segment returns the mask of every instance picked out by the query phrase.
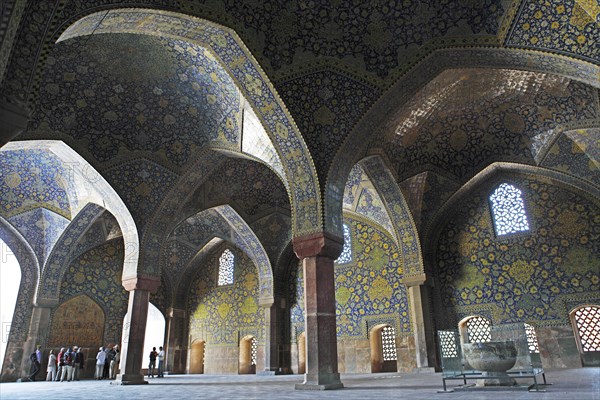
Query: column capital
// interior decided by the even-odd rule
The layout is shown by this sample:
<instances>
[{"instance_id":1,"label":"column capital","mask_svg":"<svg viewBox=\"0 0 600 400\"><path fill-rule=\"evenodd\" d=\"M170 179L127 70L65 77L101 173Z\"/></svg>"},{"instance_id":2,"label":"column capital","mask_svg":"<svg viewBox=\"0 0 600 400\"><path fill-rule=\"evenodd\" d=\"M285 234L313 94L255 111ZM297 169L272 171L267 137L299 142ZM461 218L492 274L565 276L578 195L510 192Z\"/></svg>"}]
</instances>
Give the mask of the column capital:
<instances>
[{"instance_id":1,"label":"column capital","mask_svg":"<svg viewBox=\"0 0 600 400\"><path fill-rule=\"evenodd\" d=\"M406 276L402 278L402 282L405 286L409 287L422 285L426 283L428 279L427 275L423 273L423 274L412 275L410 276Z\"/></svg>"},{"instance_id":2,"label":"column capital","mask_svg":"<svg viewBox=\"0 0 600 400\"><path fill-rule=\"evenodd\" d=\"M161 284L160 277L142 274L137 275L123 278L122 283L123 287L128 291L137 290L146 290L152 293L156 291Z\"/></svg>"},{"instance_id":3,"label":"column capital","mask_svg":"<svg viewBox=\"0 0 600 400\"><path fill-rule=\"evenodd\" d=\"M172 308L172 307L167 309L167 316L171 318L175 317L180 318L185 318L186 314L186 311L182 309Z\"/></svg>"},{"instance_id":4,"label":"column capital","mask_svg":"<svg viewBox=\"0 0 600 400\"><path fill-rule=\"evenodd\" d=\"M59 304L59 300L56 298L40 298L38 297L35 301L34 306L37 307L41 307L52 308Z\"/></svg>"},{"instance_id":5,"label":"column capital","mask_svg":"<svg viewBox=\"0 0 600 400\"><path fill-rule=\"evenodd\" d=\"M294 251L297 256L301 260L308 257L321 256L329 257L335 259L340 255L343 248L343 238L334 235L327 232L319 232L312 234L293 238L292 240Z\"/></svg>"}]
</instances>

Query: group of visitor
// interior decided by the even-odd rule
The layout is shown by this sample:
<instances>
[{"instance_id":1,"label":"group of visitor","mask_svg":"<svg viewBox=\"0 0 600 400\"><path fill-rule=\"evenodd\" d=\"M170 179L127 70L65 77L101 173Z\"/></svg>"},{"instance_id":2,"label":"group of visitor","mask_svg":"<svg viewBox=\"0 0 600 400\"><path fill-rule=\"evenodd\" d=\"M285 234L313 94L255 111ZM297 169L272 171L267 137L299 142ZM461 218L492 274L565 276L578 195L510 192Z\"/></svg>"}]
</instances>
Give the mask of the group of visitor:
<instances>
[{"instance_id":1,"label":"group of visitor","mask_svg":"<svg viewBox=\"0 0 600 400\"><path fill-rule=\"evenodd\" d=\"M100 347L96 357L96 362L95 379L99 380L104 379L115 379L120 360L120 352L119 347L120 346L116 345L111 348L109 347Z\"/></svg>"},{"instance_id":2,"label":"group of visitor","mask_svg":"<svg viewBox=\"0 0 600 400\"><path fill-rule=\"evenodd\" d=\"M79 372L84 366L84 355L78 346L61 348L57 356L52 348L50 351L48 359L46 381L69 381L79 380ZM35 381L40 371L42 358L41 346L37 345L35 350L30 356L31 365L30 374L28 378L29 381Z\"/></svg>"},{"instance_id":3,"label":"group of visitor","mask_svg":"<svg viewBox=\"0 0 600 400\"><path fill-rule=\"evenodd\" d=\"M160 378L164 377L164 361L165 353L162 346L160 346L158 354L156 351L156 347L153 347L150 353L149 358L148 377L154 378L155 367L156 365L156 360L158 359L158 371L157 377Z\"/></svg>"}]
</instances>

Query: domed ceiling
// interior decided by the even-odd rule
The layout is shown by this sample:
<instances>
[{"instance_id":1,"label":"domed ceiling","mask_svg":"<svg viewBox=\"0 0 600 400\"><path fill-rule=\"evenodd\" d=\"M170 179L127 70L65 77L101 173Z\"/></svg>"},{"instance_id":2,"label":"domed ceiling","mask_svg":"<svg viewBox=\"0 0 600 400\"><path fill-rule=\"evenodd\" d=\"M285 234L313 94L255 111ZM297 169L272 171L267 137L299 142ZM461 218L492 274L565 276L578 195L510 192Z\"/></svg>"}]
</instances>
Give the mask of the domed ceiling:
<instances>
[{"instance_id":1,"label":"domed ceiling","mask_svg":"<svg viewBox=\"0 0 600 400\"><path fill-rule=\"evenodd\" d=\"M79 151L91 157L93 163L116 163L118 159L129 158L134 154L146 156L177 172L184 167L195 150L212 141L218 141L224 145L233 145L238 141L241 112L241 96L232 80L211 54L203 48L181 41L134 34L103 34L72 39L58 43L48 59L35 120L31 123L24 137L35 138L37 133L59 132L67 136Z\"/></svg>"},{"instance_id":2,"label":"domed ceiling","mask_svg":"<svg viewBox=\"0 0 600 400\"><path fill-rule=\"evenodd\" d=\"M394 162L400 181L426 170L434 171L463 183L494 161L511 161L534 165L538 153L552 136L552 129L559 125L578 120L598 118L599 112L596 88L558 76L538 73L510 70L474 69L456 69L445 71L416 94L409 103L395 114L390 115L385 129L383 145L375 136L372 146L385 148L388 156Z\"/></svg>"}]
</instances>

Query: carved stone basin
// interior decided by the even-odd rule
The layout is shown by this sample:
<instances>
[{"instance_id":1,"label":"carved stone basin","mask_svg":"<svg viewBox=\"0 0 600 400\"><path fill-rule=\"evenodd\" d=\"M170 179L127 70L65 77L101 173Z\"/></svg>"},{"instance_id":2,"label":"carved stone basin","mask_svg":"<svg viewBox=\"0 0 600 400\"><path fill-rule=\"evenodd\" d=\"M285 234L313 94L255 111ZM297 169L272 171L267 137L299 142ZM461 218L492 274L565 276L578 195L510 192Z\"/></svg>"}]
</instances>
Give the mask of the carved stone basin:
<instances>
[{"instance_id":1,"label":"carved stone basin","mask_svg":"<svg viewBox=\"0 0 600 400\"><path fill-rule=\"evenodd\" d=\"M516 384L515 380L509 376L506 372L514 366L516 362L518 353L514 341L497 341L495 342L467 343L462 345L464 357L470 366L474 369L483 372L486 378L478 382L476 386L511 386Z\"/></svg>"}]
</instances>

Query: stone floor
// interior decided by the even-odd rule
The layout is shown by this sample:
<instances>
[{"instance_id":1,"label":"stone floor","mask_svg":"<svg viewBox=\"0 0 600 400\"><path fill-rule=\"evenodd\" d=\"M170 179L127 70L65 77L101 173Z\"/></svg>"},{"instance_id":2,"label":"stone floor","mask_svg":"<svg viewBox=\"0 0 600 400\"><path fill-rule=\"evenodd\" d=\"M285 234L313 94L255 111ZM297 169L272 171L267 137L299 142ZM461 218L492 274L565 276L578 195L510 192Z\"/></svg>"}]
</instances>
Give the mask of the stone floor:
<instances>
[{"instance_id":1,"label":"stone floor","mask_svg":"<svg viewBox=\"0 0 600 400\"><path fill-rule=\"evenodd\" d=\"M600 400L600 368L571 369L551 370L546 372L547 382L554 384L545 387L546 392L508 391L458 391L450 393L438 393L442 388L441 373L416 373L412 374L394 373L361 375L357 374L342 375L343 389L332 391L316 391L294 390L295 383L301 383L303 378L298 375L276 376L232 375L173 375L160 379L149 379L149 385L131 386L110 385L108 381L53 382L0 383L0 399L135 399L159 398L164 399L260 399L264 400L279 399L342 399L346 400L363 399L448 399L458 400L483 399L512 400L527 399L544 400L548 399L565 400L573 399L582 400ZM460 381L449 381L448 389L458 385ZM523 383L532 382L532 380L524 380Z\"/></svg>"}]
</instances>

